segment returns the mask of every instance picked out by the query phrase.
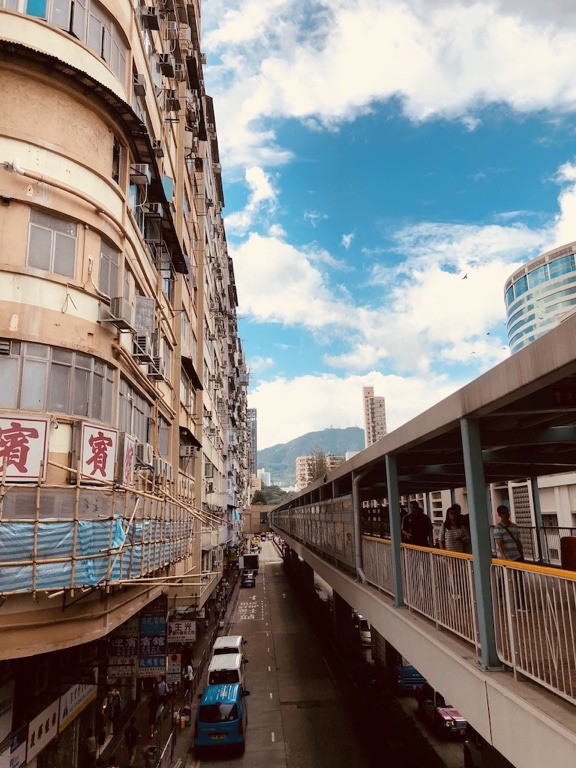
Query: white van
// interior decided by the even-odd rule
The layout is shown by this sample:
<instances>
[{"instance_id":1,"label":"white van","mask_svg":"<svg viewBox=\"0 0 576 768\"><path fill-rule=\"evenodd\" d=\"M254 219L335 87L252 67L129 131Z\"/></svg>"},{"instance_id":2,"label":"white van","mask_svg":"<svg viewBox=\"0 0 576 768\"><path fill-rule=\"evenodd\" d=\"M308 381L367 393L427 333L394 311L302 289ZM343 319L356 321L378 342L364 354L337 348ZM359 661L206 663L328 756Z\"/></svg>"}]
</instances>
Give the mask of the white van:
<instances>
[{"instance_id":1,"label":"white van","mask_svg":"<svg viewBox=\"0 0 576 768\"><path fill-rule=\"evenodd\" d=\"M230 635L226 636L221 636L216 639L213 648L213 656L225 654L243 654L243 647L246 642L242 635Z\"/></svg>"},{"instance_id":2,"label":"white van","mask_svg":"<svg viewBox=\"0 0 576 768\"><path fill-rule=\"evenodd\" d=\"M244 664L246 663L241 654L235 653L226 653L213 657L208 667L208 685L227 684L236 683L240 684L245 688Z\"/></svg>"}]
</instances>

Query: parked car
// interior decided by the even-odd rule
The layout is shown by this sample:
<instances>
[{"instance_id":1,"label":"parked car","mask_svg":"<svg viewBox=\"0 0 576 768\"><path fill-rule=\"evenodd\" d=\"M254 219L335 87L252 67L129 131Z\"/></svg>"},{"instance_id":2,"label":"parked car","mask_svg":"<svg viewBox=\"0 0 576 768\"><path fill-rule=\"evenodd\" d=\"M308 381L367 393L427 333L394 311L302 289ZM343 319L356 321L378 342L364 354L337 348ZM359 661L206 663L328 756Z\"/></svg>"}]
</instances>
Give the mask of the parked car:
<instances>
[{"instance_id":1,"label":"parked car","mask_svg":"<svg viewBox=\"0 0 576 768\"><path fill-rule=\"evenodd\" d=\"M247 722L247 710L245 697L249 695L249 691L244 690L241 684L226 684L224 685L210 685L204 690L197 710L194 737L194 742L197 758L208 749L236 746L243 752L245 745L245 737Z\"/></svg>"},{"instance_id":2,"label":"parked car","mask_svg":"<svg viewBox=\"0 0 576 768\"><path fill-rule=\"evenodd\" d=\"M397 663L387 667L388 678L393 689L398 693L413 692L425 684L425 679L414 666L410 665L406 660L401 657Z\"/></svg>"},{"instance_id":3,"label":"parked car","mask_svg":"<svg viewBox=\"0 0 576 768\"><path fill-rule=\"evenodd\" d=\"M416 689L415 694L418 704L418 712L439 738L457 737L461 738L465 736L467 721L458 711L445 701L444 697L429 684L426 683Z\"/></svg>"},{"instance_id":4,"label":"parked car","mask_svg":"<svg viewBox=\"0 0 576 768\"><path fill-rule=\"evenodd\" d=\"M241 575L241 587L254 588L256 583L256 579L254 571L250 570L244 570Z\"/></svg>"},{"instance_id":5,"label":"parked car","mask_svg":"<svg viewBox=\"0 0 576 768\"><path fill-rule=\"evenodd\" d=\"M359 634L362 647L371 647L371 626L368 620L360 614L356 614L355 619L355 626L357 627Z\"/></svg>"},{"instance_id":6,"label":"parked car","mask_svg":"<svg viewBox=\"0 0 576 768\"><path fill-rule=\"evenodd\" d=\"M464 764L465 768L513 768L512 764L491 745L469 724L467 724L466 731L466 738L464 744Z\"/></svg>"}]
</instances>

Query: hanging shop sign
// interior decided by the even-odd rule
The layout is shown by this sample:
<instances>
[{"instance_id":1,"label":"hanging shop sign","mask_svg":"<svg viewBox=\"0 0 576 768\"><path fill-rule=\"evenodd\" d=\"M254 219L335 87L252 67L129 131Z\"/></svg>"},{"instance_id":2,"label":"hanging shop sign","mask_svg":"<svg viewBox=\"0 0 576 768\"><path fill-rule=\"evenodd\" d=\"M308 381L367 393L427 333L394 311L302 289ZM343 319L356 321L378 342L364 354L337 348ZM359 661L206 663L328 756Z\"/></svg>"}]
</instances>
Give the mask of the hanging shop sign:
<instances>
[{"instance_id":1,"label":"hanging shop sign","mask_svg":"<svg viewBox=\"0 0 576 768\"><path fill-rule=\"evenodd\" d=\"M44 709L42 713L30 721L28 728L27 755L27 761L30 762L58 733L58 719L60 699L56 699L54 702Z\"/></svg>"},{"instance_id":2,"label":"hanging shop sign","mask_svg":"<svg viewBox=\"0 0 576 768\"><path fill-rule=\"evenodd\" d=\"M19 729L13 734L10 746L10 768L20 768L26 764L27 757L28 723Z\"/></svg>"},{"instance_id":3,"label":"hanging shop sign","mask_svg":"<svg viewBox=\"0 0 576 768\"><path fill-rule=\"evenodd\" d=\"M168 627L168 643L192 642L196 642L196 620L174 620L169 622Z\"/></svg>"},{"instance_id":4,"label":"hanging shop sign","mask_svg":"<svg viewBox=\"0 0 576 768\"><path fill-rule=\"evenodd\" d=\"M0 419L0 477L4 477L7 482L29 482L45 479L47 463L49 419L22 418L17 415L3 415Z\"/></svg>"},{"instance_id":5,"label":"hanging shop sign","mask_svg":"<svg viewBox=\"0 0 576 768\"><path fill-rule=\"evenodd\" d=\"M104 481L115 482L115 468L118 444L118 431L83 422L81 426L80 449L80 470L82 474L81 483L91 483Z\"/></svg>"},{"instance_id":6,"label":"hanging shop sign","mask_svg":"<svg viewBox=\"0 0 576 768\"><path fill-rule=\"evenodd\" d=\"M138 677L148 677L166 673L167 633L167 597L163 595L141 611L139 617L138 660Z\"/></svg>"}]
</instances>

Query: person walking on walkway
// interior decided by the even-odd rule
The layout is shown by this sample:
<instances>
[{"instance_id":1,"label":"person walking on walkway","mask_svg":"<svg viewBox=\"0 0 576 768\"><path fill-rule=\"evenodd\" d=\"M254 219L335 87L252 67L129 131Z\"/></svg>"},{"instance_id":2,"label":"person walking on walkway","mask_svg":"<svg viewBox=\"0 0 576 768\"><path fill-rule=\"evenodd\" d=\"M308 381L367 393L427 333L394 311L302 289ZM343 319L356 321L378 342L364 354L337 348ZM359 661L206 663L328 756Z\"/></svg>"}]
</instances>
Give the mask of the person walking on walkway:
<instances>
[{"instance_id":1,"label":"person walking on walkway","mask_svg":"<svg viewBox=\"0 0 576 768\"><path fill-rule=\"evenodd\" d=\"M496 511L501 521L494 528L493 536L498 557L515 562L524 562L524 552L519 529L515 523L511 521L509 509L504 505L499 505ZM514 569L512 573L512 579L514 586L514 597L517 611L527 611L523 571Z\"/></svg>"},{"instance_id":2,"label":"person walking on walkway","mask_svg":"<svg viewBox=\"0 0 576 768\"><path fill-rule=\"evenodd\" d=\"M124 733L124 738L127 750L128 750L128 764L131 768L134 764L139 736L139 731L136 725L136 718L131 716L130 722Z\"/></svg>"},{"instance_id":3,"label":"person walking on walkway","mask_svg":"<svg viewBox=\"0 0 576 768\"><path fill-rule=\"evenodd\" d=\"M433 546L433 528L431 520L424 512L417 501L413 500L410 503L410 512L403 518L402 527L402 532L407 543L421 546Z\"/></svg>"},{"instance_id":4,"label":"person walking on walkway","mask_svg":"<svg viewBox=\"0 0 576 768\"><path fill-rule=\"evenodd\" d=\"M446 514L446 518L441 527L438 539L441 548L450 551L463 553L466 552L470 539L467 528L461 518L461 512L460 507L454 505L449 507Z\"/></svg>"}]
</instances>

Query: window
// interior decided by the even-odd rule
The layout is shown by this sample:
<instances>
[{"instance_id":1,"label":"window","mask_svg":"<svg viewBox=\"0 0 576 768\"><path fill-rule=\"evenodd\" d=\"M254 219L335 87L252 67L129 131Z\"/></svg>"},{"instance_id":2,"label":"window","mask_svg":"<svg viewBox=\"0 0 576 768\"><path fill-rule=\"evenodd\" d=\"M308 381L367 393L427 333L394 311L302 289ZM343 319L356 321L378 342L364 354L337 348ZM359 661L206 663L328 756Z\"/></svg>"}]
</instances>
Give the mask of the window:
<instances>
[{"instance_id":1,"label":"window","mask_svg":"<svg viewBox=\"0 0 576 768\"><path fill-rule=\"evenodd\" d=\"M169 457L170 428L169 422L161 416L159 416L158 423L158 451L161 456L165 457Z\"/></svg>"},{"instance_id":2,"label":"window","mask_svg":"<svg viewBox=\"0 0 576 768\"><path fill-rule=\"evenodd\" d=\"M574 271L574 256L571 254L555 260L549 263L550 278L553 279L567 273Z\"/></svg>"},{"instance_id":3,"label":"window","mask_svg":"<svg viewBox=\"0 0 576 768\"><path fill-rule=\"evenodd\" d=\"M27 262L28 266L69 277L74 277L77 245L77 227L76 223L31 208L30 217Z\"/></svg>"},{"instance_id":4,"label":"window","mask_svg":"<svg viewBox=\"0 0 576 768\"><path fill-rule=\"evenodd\" d=\"M542 523L543 527L558 527L558 518L557 514L553 513L547 514L542 514Z\"/></svg>"},{"instance_id":5,"label":"window","mask_svg":"<svg viewBox=\"0 0 576 768\"><path fill-rule=\"evenodd\" d=\"M97 52L108 64L120 81L124 84L128 49L121 31L115 20L107 15L94 1L86 0L6 0L0 1L0 7L41 18L73 35Z\"/></svg>"},{"instance_id":6,"label":"window","mask_svg":"<svg viewBox=\"0 0 576 768\"><path fill-rule=\"evenodd\" d=\"M105 241L101 239L100 252L100 257L99 278L98 287L101 292L110 297L114 297L118 296L119 275L119 262L120 256L119 252Z\"/></svg>"},{"instance_id":7,"label":"window","mask_svg":"<svg viewBox=\"0 0 576 768\"><path fill-rule=\"evenodd\" d=\"M39 344L28 343L12 349L13 354L3 360L0 376L0 406L28 410L73 414L111 423L114 379L114 369L94 357L70 350Z\"/></svg>"},{"instance_id":8,"label":"window","mask_svg":"<svg viewBox=\"0 0 576 768\"><path fill-rule=\"evenodd\" d=\"M122 146L115 136L113 140L112 163L112 179L119 185L121 180L122 162Z\"/></svg>"},{"instance_id":9,"label":"window","mask_svg":"<svg viewBox=\"0 0 576 768\"><path fill-rule=\"evenodd\" d=\"M119 429L135 436L139 441L144 443L149 442L149 426L151 411L150 405L123 377L120 381L119 392L119 402L118 425Z\"/></svg>"},{"instance_id":10,"label":"window","mask_svg":"<svg viewBox=\"0 0 576 768\"><path fill-rule=\"evenodd\" d=\"M523 294L528 290L528 284L526 274L517 280L514 285L515 297L517 298Z\"/></svg>"}]
</instances>

